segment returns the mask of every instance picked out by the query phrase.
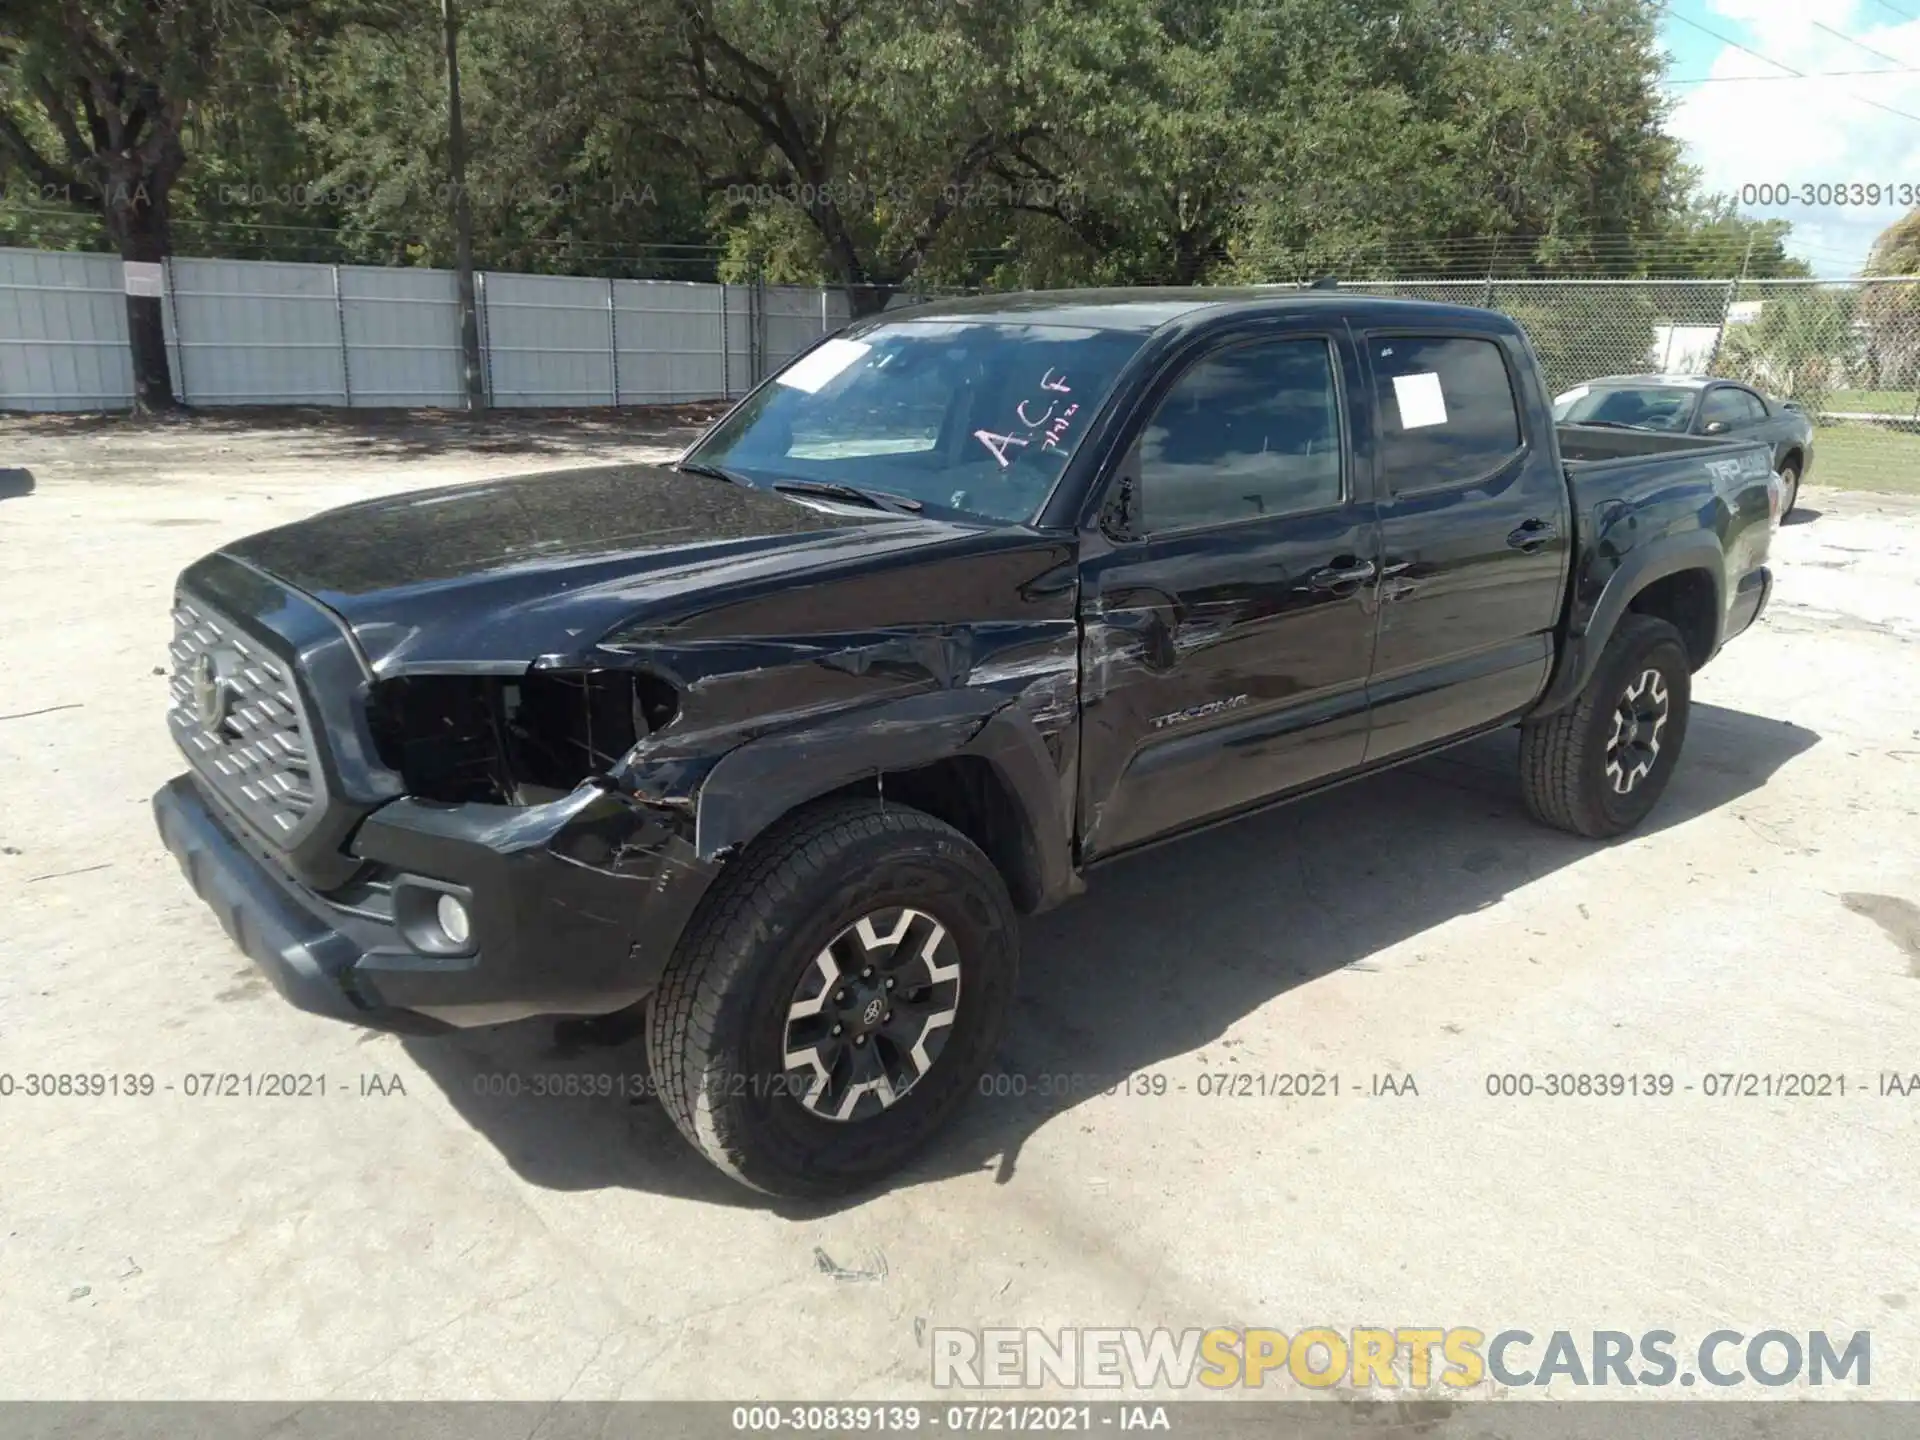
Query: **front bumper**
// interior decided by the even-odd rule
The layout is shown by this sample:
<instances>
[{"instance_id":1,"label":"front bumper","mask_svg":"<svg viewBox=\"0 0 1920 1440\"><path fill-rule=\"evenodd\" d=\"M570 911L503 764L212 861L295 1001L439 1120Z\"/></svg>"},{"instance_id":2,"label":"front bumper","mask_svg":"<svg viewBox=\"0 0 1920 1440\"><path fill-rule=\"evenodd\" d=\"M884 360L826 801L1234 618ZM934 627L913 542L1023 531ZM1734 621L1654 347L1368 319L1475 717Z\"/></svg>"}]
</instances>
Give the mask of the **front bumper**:
<instances>
[{"instance_id":1,"label":"front bumper","mask_svg":"<svg viewBox=\"0 0 1920 1440\"><path fill-rule=\"evenodd\" d=\"M634 1004L650 993L717 867L697 859L676 815L605 790L583 789L554 804L529 808L394 801L367 817L353 837L352 854L377 881L324 896L302 886L188 773L160 788L152 802L159 833L196 891L284 997L300 1009L381 1029L425 1034L546 1014L602 1014ZM411 887L454 891L469 899L473 935L471 954L436 953L409 941L396 898Z\"/></svg>"}]
</instances>

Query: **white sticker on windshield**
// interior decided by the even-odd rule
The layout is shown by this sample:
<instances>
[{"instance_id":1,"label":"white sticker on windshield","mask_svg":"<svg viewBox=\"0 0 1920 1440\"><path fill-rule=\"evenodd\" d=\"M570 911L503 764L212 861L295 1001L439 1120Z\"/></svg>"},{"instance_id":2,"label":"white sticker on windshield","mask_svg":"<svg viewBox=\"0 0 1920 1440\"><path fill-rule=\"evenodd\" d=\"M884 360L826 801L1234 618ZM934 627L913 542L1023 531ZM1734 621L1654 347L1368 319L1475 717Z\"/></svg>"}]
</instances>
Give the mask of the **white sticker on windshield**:
<instances>
[{"instance_id":1,"label":"white sticker on windshield","mask_svg":"<svg viewBox=\"0 0 1920 1440\"><path fill-rule=\"evenodd\" d=\"M866 344L837 338L826 341L776 377L775 383L809 393L816 393L844 370L867 353L871 347Z\"/></svg>"},{"instance_id":2,"label":"white sticker on windshield","mask_svg":"<svg viewBox=\"0 0 1920 1440\"><path fill-rule=\"evenodd\" d=\"M1580 385L1555 397L1555 405L1569 404L1584 398L1590 393L1590 387L1586 385Z\"/></svg>"},{"instance_id":3,"label":"white sticker on windshield","mask_svg":"<svg viewBox=\"0 0 1920 1440\"><path fill-rule=\"evenodd\" d=\"M1443 394L1437 372L1422 372L1392 377L1403 430L1444 424L1448 418Z\"/></svg>"}]
</instances>

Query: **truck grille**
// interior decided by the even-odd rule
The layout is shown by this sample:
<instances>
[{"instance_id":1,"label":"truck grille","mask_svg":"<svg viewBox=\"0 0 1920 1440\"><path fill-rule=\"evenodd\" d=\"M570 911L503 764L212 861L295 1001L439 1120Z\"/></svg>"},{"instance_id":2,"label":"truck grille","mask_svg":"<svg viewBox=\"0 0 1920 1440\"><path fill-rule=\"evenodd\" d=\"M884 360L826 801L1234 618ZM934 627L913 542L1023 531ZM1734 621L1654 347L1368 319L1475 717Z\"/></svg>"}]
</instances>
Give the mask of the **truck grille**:
<instances>
[{"instance_id":1,"label":"truck grille","mask_svg":"<svg viewBox=\"0 0 1920 1440\"><path fill-rule=\"evenodd\" d=\"M212 788L265 838L283 847L293 845L319 818L325 797L324 784L308 743L305 716L289 665L230 620L196 599L180 593L175 603L169 724L178 745Z\"/></svg>"}]
</instances>

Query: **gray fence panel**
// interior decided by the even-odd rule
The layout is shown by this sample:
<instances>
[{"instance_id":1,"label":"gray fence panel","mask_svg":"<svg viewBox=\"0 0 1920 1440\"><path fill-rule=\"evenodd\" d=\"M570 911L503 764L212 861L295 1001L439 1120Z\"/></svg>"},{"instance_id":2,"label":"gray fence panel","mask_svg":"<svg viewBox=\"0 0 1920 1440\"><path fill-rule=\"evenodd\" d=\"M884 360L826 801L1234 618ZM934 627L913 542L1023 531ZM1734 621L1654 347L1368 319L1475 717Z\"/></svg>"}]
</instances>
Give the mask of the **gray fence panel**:
<instances>
[{"instance_id":1,"label":"gray fence panel","mask_svg":"<svg viewBox=\"0 0 1920 1440\"><path fill-rule=\"evenodd\" d=\"M347 378L351 405L369 407L459 407L466 403L456 274L447 270L341 266L338 270L341 323L347 349Z\"/></svg>"},{"instance_id":2,"label":"gray fence panel","mask_svg":"<svg viewBox=\"0 0 1920 1440\"><path fill-rule=\"evenodd\" d=\"M746 361L745 352L730 359L722 345L720 286L693 282L619 280L615 282L615 329L618 343L620 400L624 403L645 404L716 398L742 387ZM737 365L740 375L729 374Z\"/></svg>"},{"instance_id":3,"label":"gray fence panel","mask_svg":"<svg viewBox=\"0 0 1920 1440\"><path fill-rule=\"evenodd\" d=\"M347 403L347 381L331 267L313 264L175 258L171 263L170 299L178 362L174 388L186 403L208 405L271 403L338 405Z\"/></svg>"},{"instance_id":4,"label":"gray fence panel","mask_svg":"<svg viewBox=\"0 0 1920 1440\"><path fill-rule=\"evenodd\" d=\"M1524 322L1555 388L1611 371L1709 371L1755 384L1838 426L1831 443L1888 470L1920 463L1920 276L1837 281L1404 279L1350 284L1354 291L1491 306ZM455 279L450 271L179 258L169 262L163 312L176 393L190 403L457 407L465 402ZM734 398L848 318L845 298L834 289L496 274L481 275L483 357L493 401L504 406L643 404ZM0 408L31 411L125 409L133 400L121 261L110 255L0 248Z\"/></svg>"},{"instance_id":5,"label":"gray fence panel","mask_svg":"<svg viewBox=\"0 0 1920 1440\"><path fill-rule=\"evenodd\" d=\"M764 331L763 374L771 374L793 356L825 335L842 328L848 321L849 309L844 293L804 287L778 286L764 290Z\"/></svg>"},{"instance_id":6,"label":"gray fence panel","mask_svg":"<svg viewBox=\"0 0 1920 1440\"><path fill-rule=\"evenodd\" d=\"M116 256L0 248L0 409L42 411L126 408L132 405L133 391L121 263Z\"/></svg>"},{"instance_id":7,"label":"gray fence panel","mask_svg":"<svg viewBox=\"0 0 1920 1440\"><path fill-rule=\"evenodd\" d=\"M604 279L560 276L534 276L489 272L486 277L486 305L492 402L502 407L608 405L614 401L614 362Z\"/></svg>"}]
</instances>

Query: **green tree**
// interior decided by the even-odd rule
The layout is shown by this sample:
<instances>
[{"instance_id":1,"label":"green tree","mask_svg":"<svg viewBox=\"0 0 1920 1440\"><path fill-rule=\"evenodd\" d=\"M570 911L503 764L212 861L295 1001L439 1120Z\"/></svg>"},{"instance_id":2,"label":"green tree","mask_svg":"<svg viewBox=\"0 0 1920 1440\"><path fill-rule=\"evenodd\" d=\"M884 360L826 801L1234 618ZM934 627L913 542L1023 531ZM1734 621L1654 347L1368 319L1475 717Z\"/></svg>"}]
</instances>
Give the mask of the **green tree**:
<instances>
[{"instance_id":1,"label":"green tree","mask_svg":"<svg viewBox=\"0 0 1920 1440\"><path fill-rule=\"evenodd\" d=\"M1910 388L1920 383L1920 283L1881 279L1862 285L1857 308L1862 331L1863 360L1867 383L1879 388ZM1877 237L1870 251L1865 273L1869 277L1920 276L1920 210L1914 210L1892 224Z\"/></svg>"},{"instance_id":2,"label":"green tree","mask_svg":"<svg viewBox=\"0 0 1920 1440\"><path fill-rule=\"evenodd\" d=\"M1640 263L1644 272L1676 277L1768 279L1810 276L1808 264L1786 253L1785 243L1792 226L1784 220L1755 220L1740 215L1731 196L1695 196L1664 231L1649 236Z\"/></svg>"},{"instance_id":3,"label":"green tree","mask_svg":"<svg viewBox=\"0 0 1920 1440\"><path fill-rule=\"evenodd\" d=\"M175 189L189 161L188 137L197 112L228 87L260 80L257 59L286 50L290 35L306 27L345 23L351 12L313 0L10 0L0 20L0 175L24 176L36 195L94 213L123 261L154 263L171 254ZM126 301L137 408L151 410L174 405L158 295L128 293Z\"/></svg>"},{"instance_id":4,"label":"green tree","mask_svg":"<svg viewBox=\"0 0 1920 1440\"><path fill-rule=\"evenodd\" d=\"M1721 373L1799 402L1805 409L1818 410L1832 390L1844 384L1861 348L1855 324L1856 292L1848 287L1811 286L1768 295L1753 319L1729 325L1721 345L1716 369Z\"/></svg>"},{"instance_id":5,"label":"green tree","mask_svg":"<svg viewBox=\"0 0 1920 1440\"><path fill-rule=\"evenodd\" d=\"M1653 8L1637 0L1361 0L1320 13L1320 66L1335 78L1336 103L1317 103L1303 124L1287 126L1269 161L1275 183L1249 217L1240 250L1242 273L1274 277L1325 269L1385 275L1629 273L1633 240L1659 228L1678 206L1684 181L1676 144L1665 132Z\"/></svg>"}]
</instances>

